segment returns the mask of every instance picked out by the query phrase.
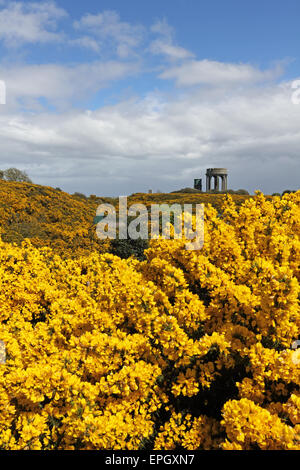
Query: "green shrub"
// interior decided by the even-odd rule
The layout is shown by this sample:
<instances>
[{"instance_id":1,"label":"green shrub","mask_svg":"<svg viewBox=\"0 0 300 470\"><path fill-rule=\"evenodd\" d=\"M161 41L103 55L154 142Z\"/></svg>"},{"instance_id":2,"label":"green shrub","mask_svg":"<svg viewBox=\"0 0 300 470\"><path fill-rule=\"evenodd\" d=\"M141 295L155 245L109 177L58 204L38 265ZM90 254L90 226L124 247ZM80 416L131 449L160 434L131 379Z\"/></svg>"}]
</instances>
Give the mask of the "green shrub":
<instances>
[{"instance_id":1,"label":"green shrub","mask_svg":"<svg viewBox=\"0 0 300 470\"><path fill-rule=\"evenodd\" d=\"M75 192L73 195L73 196L83 199L87 199L87 196L84 194L79 192Z\"/></svg>"},{"instance_id":2,"label":"green shrub","mask_svg":"<svg viewBox=\"0 0 300 470\"><path fill-rule=\"evenodd\" d=\"M149 246L148 240L140 239L135 240L131 239L117 239L119 238L110 241L110 252L115 255L123 259L126 259L133 255L136 258L140 261L145 260L144 250L146 250Z\"/></svg>"},{"instance_id":3,"label":"green shrub","mask_svg":"<svg viewBox=\"0 0 300 470\"><path fill-rule=\"evenodd\" d=\"M239 189L235 191L235 194L240 195L249 195L249 192L247 190L243 189Z\"/></svg>"}]
</instances>

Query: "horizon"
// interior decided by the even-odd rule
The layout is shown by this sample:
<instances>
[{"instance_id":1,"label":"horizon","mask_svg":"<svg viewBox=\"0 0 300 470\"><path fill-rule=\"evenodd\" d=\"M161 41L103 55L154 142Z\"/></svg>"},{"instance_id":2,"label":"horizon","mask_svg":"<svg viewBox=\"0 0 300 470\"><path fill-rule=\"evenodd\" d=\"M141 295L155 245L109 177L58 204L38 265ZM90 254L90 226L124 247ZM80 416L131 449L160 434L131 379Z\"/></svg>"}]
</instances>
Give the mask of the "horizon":
<instances>
[{"instance_id":1,"label":"horizon","mask_svg":"<svg viewBox=\"0 0 300 470\"><path fill-rule=\"evenodd\" d=\"M300 159L300 65L298 49L298 23L300 4L295 0L283 2L264 0L242 6L238 0L202 2L176 0L143 4L137 1L104 0L100 3L90 0L77 5L67 0L33 2L0 0L0 82L6 86L0 90L1 169L15 167L27 172L33 183L61 189L67 193L104 194L108 197L149 191L167 193L192 186L195 178L204 178L208 167L228 167L228 189L245 189L252 195L257 189L266 194L299 189Z\"/></svg>"},{"instance_id":2,"label":"horizon","mask_svg":"<svg viewBox=\"0 0 300 470\"><path fill-rule=\"evenodd\" d=\"M186 194L188 199L193 194L217 196L226 196L226 195L255 197L257 194L261 194L266 197L278 196L282 197L287 193L296 193L300 191L300 189L292 190L286 189L281 192L277 191L271 194L264 193L260 190L256 190L252 193L244 188L236 189L229 188L225 190L216 190L213 188L207 191L204 187L201 191L191 186L186 187L171 191L153 191L150 189L143 191L143 190L126 194L119 194L115 196L97 193L98 194L90 194L81 192L76 190L72 192L61 188L45 184L37 183L33 181L28 181L10 180L0 177L0 182L2 181L9 184L24 184L44 187L51 190L63 192L69 195L86 199L92 199L115 200L124 197L130 198L130 197L138 195L156 196L159 194ZM16 169L18 171L22 170Z\"/></svg>"}]
</instances>

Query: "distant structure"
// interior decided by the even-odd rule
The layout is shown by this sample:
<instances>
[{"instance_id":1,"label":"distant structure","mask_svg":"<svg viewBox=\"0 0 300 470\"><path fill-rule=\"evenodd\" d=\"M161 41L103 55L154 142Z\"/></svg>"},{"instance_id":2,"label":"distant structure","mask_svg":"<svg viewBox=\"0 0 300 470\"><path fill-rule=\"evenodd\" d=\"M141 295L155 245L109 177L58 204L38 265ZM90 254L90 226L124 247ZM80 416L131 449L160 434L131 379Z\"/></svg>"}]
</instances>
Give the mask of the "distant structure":
<instances>
[{"instance_id":1,"label":"distant structure","mask_svg":"<svg viewBox=\"0 0 300 470\"><path fill-rule=\"evenodd\" d=\"M208 168L206 172L206 190L207 192L211 190L212 188L212 178L214 178L214 190L218 191L219 189L219 178L221 178L221 191L227 191L227 184L228 172L226 168Z\"/></svg>"},{"instance_id":2,"label":"distant structure","mask_svg":"<svg viewBox=\"0 0 300 470\"><path fill-rule=\"evenodd\" d=\"M202 191L202 179L194 179L194 189L198 189L198 190Z\"/></svg>"},{"instance_id":3,"label":"distant structure","mask_svg":"<svg viewBox=\"0 0 300 470\"><path fill-rule=\"evenodd\" d=\"M227 186L228 170L225 168L208 168L206 171L206 192L210 192L212 189L216 191L220 191L219 178L221 178L221 191L227 191ZM197 178L199 179L194 179L194 189L198 189L198 190L202 191L202 179ZM212 187L212 177L214 180L214 187Z\"/></svg>"}]
</instances>

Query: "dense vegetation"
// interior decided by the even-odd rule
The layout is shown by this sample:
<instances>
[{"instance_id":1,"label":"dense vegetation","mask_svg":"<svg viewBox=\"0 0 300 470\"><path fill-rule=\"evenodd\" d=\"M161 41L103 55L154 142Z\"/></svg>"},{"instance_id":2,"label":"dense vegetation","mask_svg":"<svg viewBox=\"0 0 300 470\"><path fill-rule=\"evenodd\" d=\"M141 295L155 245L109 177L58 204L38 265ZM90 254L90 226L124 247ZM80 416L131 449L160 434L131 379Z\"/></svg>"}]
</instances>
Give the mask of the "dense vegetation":
<instances>
[{"instance_id":1,"label":"dense vegetation","mask_svg":"<svg viewBox=\"0 0 300 470\"><path fill-rule=\"evenodd\" d=\"M93 219L100 199L93 196L86 198L31 184L0 181L2 237L0 244L0 339L5 346L6 361L0 363L0 448L5 449L277 449L300 449L300 355L294 344L300 337L299 297L300 293L300 192L266 198L260 193L255 196L190 195L199 202L205 202L205 241L203 250L185 251L185 240L151 240L142 257L117 256L109 252L113 248L95 238ZM185 195L139 195L131 196L130 202L193 202Z\"/></svg>"},{"instance_id":2,"label":"dense vegetation","mask_svg":"<svg viewBox=\"0 0 300 470\"><path fill-rule=\"evenodd\" d=\"M102 203L109 203L118 208L118 198L100 197L93 195L87 197L83 194L77 192L71 195L57 188L48 187L25 182L12 182L0 179L0 214L1 232L3 241L20 244L24 239L29 238L35 247L50 246L56 252L65 257L88 254L92 251L103 252L109 250L109 243L101 241L96 236L94 220L97 206ZM151 194L137 193L128 197L128 206L138 202L144 203L148 209L152 203L198 203L211 204L220 211L224 195L204 194ZM122 242L119 248L117 242L112 245L112 252L116 254L124 252L126 258L128 253L135 250L134 245L138 245L137 252L141 253L140 242L134 243L128 240L128 243ZM233 196L235 202L238 206L244 202L247 196Z\"/></svg>"},{"instance_id":3,"label":"dense vegetation","mask_svg":"<svg viewBox=\"0 0 300 470\"><path fill-rule=\"evenodd\" d=\"M56 252L65 257L70 256L77 256L81 254L87 254L94 250L105 251L108 246L97 238L93 221L97 205L94 200L84 200L76 196L72 196L58 189L22 182L11 182L0 180L0 217L2 240L19 244L26 238L29 238L35 247L50 246Z\"/></svg>"}]
</instances>

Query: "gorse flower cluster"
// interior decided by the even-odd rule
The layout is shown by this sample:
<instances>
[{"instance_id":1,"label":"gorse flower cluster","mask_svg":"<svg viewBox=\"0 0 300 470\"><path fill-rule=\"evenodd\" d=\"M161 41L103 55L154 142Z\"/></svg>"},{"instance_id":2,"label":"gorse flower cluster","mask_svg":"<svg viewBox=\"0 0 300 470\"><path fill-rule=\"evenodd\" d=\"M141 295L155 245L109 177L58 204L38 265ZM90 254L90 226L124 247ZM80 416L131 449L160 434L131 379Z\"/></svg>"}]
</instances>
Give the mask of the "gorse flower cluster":
<instances>
[{"instance_id":1,"label":"gorse flower cluster","mask_svg":"<svg viewBox=\"0 0 300 470\"><path fill-rule=\"evenodd\" d=\"M187 251L184 240L151 240L145 262L130 258L125 260L111 254L94 252L77 258L63 258L49 247L39 248L26 240L19 246L0 241L0 339L6 347L6 362L0 365L0 449L188 449L300 449L300 357L292 345L300 336L299 296L300 292L300 192L268 200L260 193L244 202L238 210L230 195L225 197L221 216L211 205L205 206L205 242L202 251Z\"/></svg>"}]
</instances>

